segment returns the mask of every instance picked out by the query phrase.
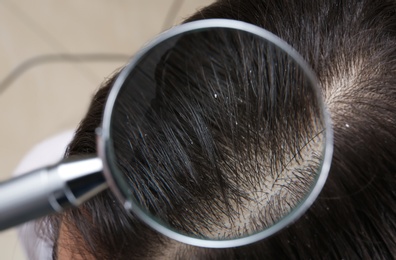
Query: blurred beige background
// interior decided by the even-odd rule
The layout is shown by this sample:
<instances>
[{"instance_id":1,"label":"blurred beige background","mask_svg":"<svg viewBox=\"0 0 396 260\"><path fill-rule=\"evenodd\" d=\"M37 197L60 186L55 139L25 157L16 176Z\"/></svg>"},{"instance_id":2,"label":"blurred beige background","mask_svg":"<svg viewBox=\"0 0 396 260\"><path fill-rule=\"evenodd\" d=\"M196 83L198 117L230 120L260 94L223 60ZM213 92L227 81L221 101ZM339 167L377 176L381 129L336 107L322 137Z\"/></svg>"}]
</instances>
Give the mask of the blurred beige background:
<instances>
[{"instance_id":1,"label":"blurred beige background","mask_svg":"<svg viewBox=\"0 0 396 260\"><path fill-rule=\"evenodd\" d=\"M26 0L2 0L0 4L0 131L0 181L7 179L27 152L37 143L52 135L67 129L74 129L85 114L90 100L102 81L116 69L127 62L127 58L137 51L143 44L165 29L169 28L197 10L209 4L215 0L88 0L71 0L63 1L41 0L30 1ZM15 230L0 232L0 259L26 259L18 243ZM59 54L68 54L81 59L72 61L59 58ZM97 60L88 59L93 57Z\"/></svg>"}]
</instances>

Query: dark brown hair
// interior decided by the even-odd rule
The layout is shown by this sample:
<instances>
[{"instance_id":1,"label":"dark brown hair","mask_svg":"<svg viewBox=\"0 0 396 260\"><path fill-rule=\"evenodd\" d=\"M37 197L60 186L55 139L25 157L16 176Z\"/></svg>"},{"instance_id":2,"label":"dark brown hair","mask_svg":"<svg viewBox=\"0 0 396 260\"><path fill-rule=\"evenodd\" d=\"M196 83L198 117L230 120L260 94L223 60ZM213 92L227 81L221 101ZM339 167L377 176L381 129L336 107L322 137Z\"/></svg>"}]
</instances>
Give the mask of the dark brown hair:
<instances>
[{"instance_id":1,"label":"dark brown hair","mask_svg":"<svg viewBox=\"0 0 396 260\"><path fill-rule=\"evenodd\" d=\"M50 218L56 238L61 224L67 226L71 237L77 231L79 242L73 241L73 246L81 245L72 250L94 256L98 259L150 259L155 258L186 259L390 259L396 255L396 69L396 3L392 1L360 1L229 0L217 2L199 11L186 21L214 18L225 18L239 20L260 26L274 33L291 45L305 58L319 78L325 102L330 110L334 125L334 156L329 177L320 196L304 216L288 228L269 238L249 246L227 249L208 249L192 247L173 241L153 231L138 220L128 215L110 192L105 192L86 203L81 207ZM102 119L103 107L113 82L113 77L96 94L87 115L81 124L68 150L67 156L96 153L95 128L99 126ZM202 135L205 131L197 130L198 126L193 124L183 129L198 143L206 142L204 147L210 147L213 140ZM251 86L251 79L244 77L246 64L233 67L239 86ZM216 166L216 160L202 163L198 161L189 166L194 174ZM207 110L196 112L203 108L196 104L192 113L209 118L214 106L208 103ZM190 151L181 155L180 147L171 147L168 141L166 151L190 158ZM170 160L167 170L179 167L176 160ZM170 120L168 115L162 122L175 121L185 123L180 118ZM200 149L198 153L211 155L206 149ZM180 218L180 224L192 220ZM220 131L215 138L221 138L224 133ZM225 79L227 85L236 81ZM220 154L214 147L213 154ZM235 120L225 116L224 120Z\"/></svg>"}]
</instances>

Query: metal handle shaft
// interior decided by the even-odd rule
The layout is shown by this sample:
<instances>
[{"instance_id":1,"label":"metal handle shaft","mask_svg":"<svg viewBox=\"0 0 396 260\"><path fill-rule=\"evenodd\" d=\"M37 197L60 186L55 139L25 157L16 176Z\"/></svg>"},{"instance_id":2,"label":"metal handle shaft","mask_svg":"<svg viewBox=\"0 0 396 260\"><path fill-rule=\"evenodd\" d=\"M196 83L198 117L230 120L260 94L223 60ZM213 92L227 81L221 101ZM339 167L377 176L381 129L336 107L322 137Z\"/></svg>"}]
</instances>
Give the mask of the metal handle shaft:
<instances>
[{"instance_id":1,"label":"metal handle shaft","mask_svg":"<svg viewBox=\"0 0 396 260\"><path fill-rule=\"evenodd\" d=\"M101 191L107 188L102 172L102 161L98 158L92 157L78 160L69 161L63 161L56 165L36 170L2 183L0 183L0 230L2 230L54 212L60 212L64 209L70 206L79 206L81 203L94 196Z\"/></svg>"}]
</instances>

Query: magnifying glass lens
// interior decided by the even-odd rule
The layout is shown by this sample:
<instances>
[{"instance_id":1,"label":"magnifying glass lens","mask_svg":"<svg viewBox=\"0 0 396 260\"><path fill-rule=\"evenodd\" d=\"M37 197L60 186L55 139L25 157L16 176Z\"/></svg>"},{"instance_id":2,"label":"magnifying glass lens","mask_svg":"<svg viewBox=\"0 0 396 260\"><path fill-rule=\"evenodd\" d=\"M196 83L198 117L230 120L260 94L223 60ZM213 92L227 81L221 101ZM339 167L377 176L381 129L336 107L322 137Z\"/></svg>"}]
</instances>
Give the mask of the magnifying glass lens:
<instances>
[{"instance_id":1,"label":"magnifying glass lens","mask_svg":"<svg viewBox=\"0 0 396 260\"><path fill-rule=\"evenodd\" d=\"M132 210L146 216L147 222L179 234L197 239L220 241L238 239L256 235L271 229L267 235L275 232L303 213L316 197L328 173L322 167L329 156L325 150L328 144L327 119L316 81L311 72L294 51L274 36L263 30L211 26L213 27L188 30L165 37L146 47L122 73L116 84L119 89L112 105L109 122L109 167L122 198L132 206Z\"/></svg>"}]
</instances>

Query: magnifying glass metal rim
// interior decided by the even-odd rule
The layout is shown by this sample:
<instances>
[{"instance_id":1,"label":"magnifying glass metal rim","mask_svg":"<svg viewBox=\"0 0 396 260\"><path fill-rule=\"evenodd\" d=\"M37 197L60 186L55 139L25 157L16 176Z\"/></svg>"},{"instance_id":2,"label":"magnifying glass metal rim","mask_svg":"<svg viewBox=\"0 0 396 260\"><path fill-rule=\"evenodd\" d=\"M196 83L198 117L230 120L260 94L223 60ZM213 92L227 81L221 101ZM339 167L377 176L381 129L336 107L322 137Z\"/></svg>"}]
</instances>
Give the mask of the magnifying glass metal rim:
<instances>
[{"instance_id":1,"label":"magnifying glass metal rim","mask_svg":"<svg viewBox=\"0 0 396 260\"><path fill-rule=\"evenodd\" d=\"M305 61L295 50L282 40L273 34L257 26L236 20L220 19L209 19L196 21L180 25L169 30L161 34L142 48L122 71L117 78L108 97L105 108L104 113L101 131L98 135L98 153L103 162L104 174L108 183L110 188L124 205L125 209L132 212L153 229L172 239L188 244L201 247L212 248L227 248L241 246L253 243L268 237L288 226L299 218L311 206L318 196L326 181L330 167L333 151L333 136L332 125L330 115L324 105L316 76ZM140 207L136 201L127 199L128 195L124 192L127 190L126 184L113 173L118 171L114 162L115 158L110 137L111 121L112 111L118 95L123 85L129 74L137 65L147 52L162 42L168 39L182 34L188 32L210 29L211 28L219 28L239 30L251 33L275 45L290 55L306 74L309 82L311 82L318 100L323 115L326 129L325 138L324 158L322 164L321 170L314 186L310 193L301 204L294 209L286 216L275 224L257 233L244 237L225 240L216 240L202 239L185 235L177 232L163 225L156 221Z\"/></svg>"}]
</instances>

